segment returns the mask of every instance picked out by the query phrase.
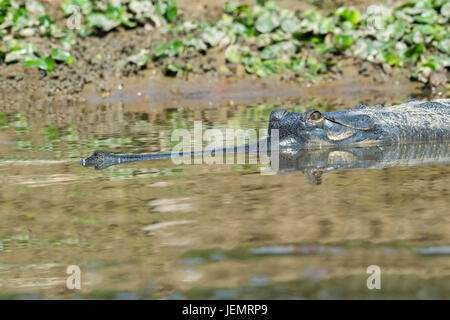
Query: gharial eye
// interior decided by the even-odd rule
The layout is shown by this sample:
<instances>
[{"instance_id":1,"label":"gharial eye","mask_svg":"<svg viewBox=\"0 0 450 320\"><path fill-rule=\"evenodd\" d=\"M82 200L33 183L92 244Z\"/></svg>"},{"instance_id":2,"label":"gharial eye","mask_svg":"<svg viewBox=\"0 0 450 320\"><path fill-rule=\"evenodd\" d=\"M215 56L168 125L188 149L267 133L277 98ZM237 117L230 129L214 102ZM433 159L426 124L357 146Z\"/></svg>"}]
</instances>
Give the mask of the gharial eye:
<instances>
[{"instance_id":1,"label":"gharial eye","mask_svg":"<svg viewBox=\"0 0 450 320\"><path fill-rule=\"evenodd\" d=\"M309 116L309 120L314 121L318 121L322 119L322 114L318 111L312 111Z\"/></svg>"}]
</instances>

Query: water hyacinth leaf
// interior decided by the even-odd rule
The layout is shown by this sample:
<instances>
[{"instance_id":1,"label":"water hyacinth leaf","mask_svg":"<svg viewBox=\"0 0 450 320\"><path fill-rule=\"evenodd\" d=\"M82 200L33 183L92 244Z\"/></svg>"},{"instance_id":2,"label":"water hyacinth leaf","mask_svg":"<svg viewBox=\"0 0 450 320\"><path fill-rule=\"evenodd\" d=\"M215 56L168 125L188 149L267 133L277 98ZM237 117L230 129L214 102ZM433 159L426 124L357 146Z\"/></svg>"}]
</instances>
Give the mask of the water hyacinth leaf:
<instances>
[{"instance_id":1,"label":"water hyacinth leaf","mask_svg":"<svg viewBox=\"0 0 450 320\"><path fill-rule=\"evenodd\" d=\"M281 25L282 30L288 33L293 33L299 31L301 26L301 23L299 19L295 17L291 18L289 18L284 20Z\"/></svg>"},{"instance_id":2,"label":"water hyacinth leaf","mask_svg":"<svg viewBox=\"0 0 450 320\"><path fill-rule=\"evenodd\" d=\"M431 9L428 9L420 14L413 17L415 21L420 22L418 23L432 24L437 22L438 16L435 10Z\"/></svg>"},{"instance_id":3,"label":"water hyacinth leaf","mask_svg":"<svg viewBox=\"0 0 450 320\"><path fill-rule=\"evenodd\" d=\"M270 0L272 1L264 0L258 0L257 3L257 5L263 6L268 9L273 10L277 9L277 6L276 1Z\"/></svg>"},{"instance_id":4,"label":"water hyacinth leaf","mask_svg":"<svg viewBox=\"0 0 450 320\"><path fill-rule=\"evenodd\" d=\"M172 22L176 19L178 11L175 1L169 1L167 5L166 15L165 13L165 15L168 22Z\"/></svg>"},{"instance_id":5,"label":"water hyacinth leaf","mask_svg":"<svg viewBox=\"0 0 450 320\"><path fill-rule=\"evenodd\" d=\"M121 21L117 19L118 20L113 20L109 18L109 17L102 13L91 13L86 16L87 22L87 26L90 27L96 27L100 29L105 31L109 31L115 28L121 24Z\"/></svg>"},{"instance_id":6,"label":"water hyacinth leaf","mask_svg":"<svg viewBox=\"0 0 450 320\"><path fill-rule=\"evenodd\" d=\"M254 37L256 33L256 29L253 27L249 27L248 29L247 27L246 34L245 32L246 37Z\"/></svg>"},{"instance_id":7,"label":"water hyacinth leaf","mask_svg":"<svg viewBox=\"0 0 450 320\"><path fill-rule=\"evenodd\" d=\"M325 64L318 61L315 57L311 56L310 55L307 59L306 64L311 73L314 75L321 71L325 71L326 69L326 68Z\"/></svg>"},{"instance_id":8,"label":"water hyacinth leaf","mask_svg":"<svg viewBox=\"0 0 450 320\"><path fill-rule=\"evenodd\" d=\"M163 58L170 56L171 57L179 55L184 49L184 45L183 41L179 40L175 40L175 41L170 43L166 43L159 45L154 48L154 57L153 57L155 60Z\"/></svg>"},{"instance_id":9,"label":"water hyacinth leaf","mask_svg":"<svg viewBox=\"0 0 450 320\"><path fill-rule=\"evenodd\" d=\"M199 51L205 51L207 50L207 46L206 45L201 39L197 38L191 38L193 39L186 40L184 41L184 45L188 47L192 47Z\"/></svg>"},{"instance_id":10,"label":"water hyacinth leaf","mask_svg":"<svg viewBox=\"0 0 450 320\"><path fill-rule=\"evenodd\" d=\"M202 37L202 39L207 43L213 47L217 46L220 42L226 35L226 32L222 30L215 27L210 27L212 28L208 28L203 32Z\"/></svg>"},{"instance_id":11,"label":"water hyacinth leaf","mask_svg":"<svg viewBox=\"0 0 450 320\"><path fill-rule=\"evenodd\" d=\"M240 46L236 45L231 45L226 49L225 54L227 60L233 63L239 63L241 59L241 51Z\"/></svg>"},{"instance_id":12,"label":"water hyacinth leaf","mask_svg":"<svg viewBox=\"0 0 450 320\"><path fill-rule=\"evenodd\" d=\"M5 63L9 63L23 60L25 55L21 51L17 50L15 51L13 51L6 54L4 59Z\"/></svg>"},{"instance_id":13,"label":"water hyacinth leaf","mask_svg":"<svg viewBox=\"0 0 450 320\"><path fill-rule=\"evenodd\" d=\"M314 51L321 55L329 51L332 51L333 47L331 44L325 43L320 43L322 44L318 44L314 49Z\"/></svg>"},{"instance_id":14,"label":"water hyacinth leaf","mask_svg":"<svg viewBox=\"0 0 450 320\"><path fill-rule=\"evenodd\" d=\"M440 13L441 15L446 18L450 17L450 2L445 3L442 7L441 6Z\"/></svg>"},{"instance_id":15,"label":"water hyacinth leaf","mask_svg":"<svg viewBox=\"0 0 450 320\"><path fill-rule=\"evenodd\" d=\"M405 56L411 58L415 59L419 57L424 51L425 53L425 46L422 44L418 44L416 45L411 47L405 52Z\"/></svg>"},{"instance_id":16,"label":"water hyacinth leaf","mask_svg":"<svg viewBox=\"0 0 450 320\"><path fill-rule=\"evenodd\" d=\"M4 61L7 63L26 60L31 60L36 58L34 46L30 43L28 43L23 46L17 45L16 45L11 48L10 52L6 54Z\"/></svg>"},{"instance_id":17,"label":"water hyacinth leaf","mask_svg":"<svg viewBox=\"0 0 450 320\"><path fill-rule=\"evenodd\" d=\"M450 39L446 39L439 41L438 45L438 49L442 52L447 54L450 53Z\"/></svg>"},{"instance_id":18,"label":"water hyacinth leaf","mask_svg":"<svg viewBox=\"0 0 450 320\"><path fill-rule=\"evenodd\" d=\"M87 14L93 10L93 2L89 0L65 0L61 6L61 7L65 15L67 16L71 15L75 13L74 11L77 10L83 14Z\"/></svg>"},{"instance_id":19,"label":"water hyacinth leaf","mask_svg":"<svg viewBox=\"0 0 450 320\"><path fill-rule=\"evenodd\" d=\"M304 69L305 65L305 60L303 58L299 58L292 61L291 62L289 66L289 68L295 72Z\"/></svg>"},{"instance_id":20,"label":"water hyacinth leaf","mask_svg":"<svg viewBox=\"0 0 450 320\"><path fill-rule=\"evenodd\" d=\"M265 76L273 74L282 73L285 68L285 65L279 61L275 59L271 60L267 60L263 62L262 61L261 67L257 69L256 74L261 77L265 77Z\"/></svg>"},{"instance_id":21,"label":"water hyacinth leaf","mask_svg":"<svg viewBox=\"0 0 450 320\"><path fill-rule=\"evenodd\" d=\"M169 65L165 67L165 74L168 75L175 75L179 73L182 74L186 74L188 70L181 66L172 64L169 64Z\"/></svg>"},{"instance_id":22,"label":"water hyacinth leaf","mask_svg":"<svg viewBox=\"0 0 450 320\"><path fill-rule=\"evenodd\" d=\"M322 34L326 34L330 32L333 28L332 20L327 18L328 19L322 19L319 23L319 33Z\"/></svg>"},{"instance_id":23,"label":"water hyacinth leaf","mask_svg":"<svg viewBox=\"0 0 450 320\"><path fill-rule=\"evenodd\" d=\"M126 60L133 63L141 67L142 66L146 65L148 61L150 58L150 53L148 50L144 49L142 49L136 54L131 56Z\"/></svg>"},{"instance_id":24,"label":"water hyacinth leaf","mask_svg":"<svg viewBox=\"0 0 450 320\"><path fill-rule=\"evenodd\" d=\"M338 9L337 8L336 15L341 18L341 20L350 22L351 23L354 25L357 25L359 21L359 14L358 10L355 9L351 10L346 7L342 7Z\"/></svg>"},{"instance_id":25,"label":"water hyacinth leaf","mask_svg":"<svg viewBox=\"0 0 450 320\"><path fill-rule=\"evenodd\" d=\"M29 60L22 62L22 66L27 68L32 67L37 67L40 69L44 70L48 73L49 73L54 70L55 65L55 61L50 57L40 57L40 58L33 60Z\"/></svg>"},{"instance_id":26,"label":"water hyacinth leaf","mask_svg":"<svg viewBox=\"0 0 450 320\"><path fill-rule=\"evenodd\" d=\"M414 3L414 8L419 9L429 9L433 8L433 1L431 0L416 0L412 2Z\"/></svg>"},{"instance_id":27,"label":"water hyacinth leaf","mask_svg":"<svg viewBox=\"0 0 450 320\"><path fill-rule=\"evenodd\" d=\"M236 22L231 24L231 28L230 31L236 35L238 35L237 36L246 34L248 29L245 25L244 25L240 23Z\"/></svg>"},{"instance_id":28,"label":"water hyacinth leaf","mask_svg":"<svg viewBox=\"0 0 450 320\"><path fill-rule=\"evenodd\" d=\"M399 60L394 53L390 52L385 52L383 55L383 57L385 61L388 65L393 65L398 66L399 64Z\"/></svg>"},{"instance_id":29,"label":"water hyacinth leaf","mask_svg":"<svg viewBox=\"0 0 450 320\"><path fill-rule=\"evenodd\" d=\"M246 54L241 60L247 72L251 74L255 73L262 67L262 63L259 57L258 57L254 54L250 52Z\"/></svg>"},{"instance_id":30,"label":"water hyacinth leaf","mask_svg":"<svg viewBox=\"0 0 450 320\"><path fill-rule=\"evenodd\" d=\"M25 6L27 11L37 17L45 15L45 10L42 4L41 4L37 1L26 1L26 5Z\"/></svg>"},{"instance_id":31,"label":"water hyacinth leaf","mask_svg":"<svg viewBox=\"0 0 450 320\"><path fill-rule=\"evenodd\" d=\"M280 20L278 14L275 12L266 11L260 16L259 16L255 23L255 26L256 30L262 33L269 33L280 25Z\"/></svg>"},{"instance_id":32,"label":"water hyacinth leaf","mask_svg":"<svg viewBox=\"0 0 450 320\"><path fill-rule=\"evenodd\" d=\"M53 48L51 51L51 58L52 58L56 61L61 61L65 63L70 65L73 64L74 60L74 59L69 52L57 48Z\"/></svg>"},{"instance_id":33,"label":"water hyacinth leaf","mask_svg":"<svg viewBox=\"0 0 450 320\"><path fill-rule=\"evenodd\" d=\"M314 33L310 32L302 33L304 32L296 32L293 34L293 38L299 41L307 43L319 43L323 41L324 37L323 35L315 35Z\"/></svg>"},{"instance_id":34,"label":"water hyacinth leaf","mask_svg":"<svg viewBox=\"0 0 450 320\"><path fill-rule=\"evenodd\" d=\"M294 54L295 54L296 48L295 44L291 41L283 41L285 42L280 42L267 47L262 50L261 54L261 58L264 60L279 58L279 59L283 60L283 58L288 58Z\"/></svg>"},{"instance_id":35,"label":"water hyacinth leaf","mask_svg":"<svg viewBox=\"0 0 450 320\"><path fill-rule=\"evenodd\" d=\"M29 23L29 19L27 10L25 8L21 7L19 7L13 14L13 22L15 27L18 28L22 28L27 27Z\"/></svg>"},{"instance_id":36,"label":"water hyacinth leaf","mask_svg":"<svg viewBox=\"0 0 450 320\"><path fill-rule=\"evenodd\" d=\"M66 33L66 35L59 40L65 50L70 50L73 45L74 45L76 41L75 36L72 31L71 33Z\"/></svg>"},{"instance_id":37,"label":"water hyacinth leaf","mask_svg":"<svg viewBox=\"0 0 450 320\"><path fill-rule=\"evenodd\" d=\"M335 35L334 39L334 43L337 48L343 50L344 50L350 47L354 42L354 38L350 35L346 35L338 34L340 35Z\"/></svg>"},{"instance_id":38,"label":"water hyacinth leaf","mask_svg":"<svg viewBox=\"0 0 450 320\"><path fill-rule=\"evenodd\" d=\"M282 10L278 10L281 21L283 21L287 19L295 18L295 12L289 9L280 9ZM277 10L277 8L273 9L276 10Z\"/></svg>"},{"instance_id":39,"label":"water hyacinth leaf","mask_svg":"<svg viewBox=\"0 0 450 320\"><path fill-rule=\"evenodd\" d=\"M256 40L256 44L258 48L263 48L269 46L272 42L272 38L270 34L261 34L257 36Z\"/></svg>"},{"instance_id":40,"label":"water hyacinth leaf","mask_svg":"<svg viewBox=\"0 0 450 320\"><path fill-rule=\"evenodd\" d=\"M224 5L224 11L227 13L233 13L239 5L240 4L236 1L231 1L233 2L226 2Z\"/></svg>"},{"instance_id":41,"label":"water hyacinth leaf","mask_svg":"<svg viewBox=\"0 0 450 320\"><path fill-rule=\"evenodd\" d=\"M435 63L431 61L428 61L423 63L422 62L421 67L425 68L423 67L427 67L434 71L436 70L436 65Z\"/></svg>"},{"instance_id":42,"label":"water hyacinth leaf","mask_svg":"<svg viewBox=\"0 0 450 320\"><path fill-rule=\"evenodd\" d=\"M50 27L53 23L53 22L49 16L47 15L43 15L38 18L38 20L42 27L44 27L46 29Z\"/></svg>"},{"instance_id":43,"label":"water hyacinth leaf","mask_svg":"<svg viewBox=\"0 0 450 320\"><path fill-rule=\"evenodd\" d=\"M290 40L292 39L292 35L283 31L284 30L279 29L272 33L270 33L270 36L273 42L277 42Z\"/></svg>"}]
</instances>

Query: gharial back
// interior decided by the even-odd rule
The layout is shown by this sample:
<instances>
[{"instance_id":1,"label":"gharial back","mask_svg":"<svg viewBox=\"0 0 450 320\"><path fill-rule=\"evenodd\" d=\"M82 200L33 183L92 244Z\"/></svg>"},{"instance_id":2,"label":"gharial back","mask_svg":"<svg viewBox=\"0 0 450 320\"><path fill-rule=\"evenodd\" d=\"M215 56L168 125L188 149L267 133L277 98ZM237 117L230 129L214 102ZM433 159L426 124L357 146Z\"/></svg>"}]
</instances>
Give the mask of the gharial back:
<instances>
[{"instance_id":1,"label":"gharial back","mask_svg":"<svg viewBox=\"0 0 450 320\"><path fill-rule=\"evenodd\" d=\"M374 106L373 107L365 106L360 107L353 110L354 113L369 115L374 121L376 126L380 129L387 140L403 142L410 142L430 140L450 140L450 99L440 99L428 102L412 100L402 104L388 107Z\"/></svg>"}]
</instances>

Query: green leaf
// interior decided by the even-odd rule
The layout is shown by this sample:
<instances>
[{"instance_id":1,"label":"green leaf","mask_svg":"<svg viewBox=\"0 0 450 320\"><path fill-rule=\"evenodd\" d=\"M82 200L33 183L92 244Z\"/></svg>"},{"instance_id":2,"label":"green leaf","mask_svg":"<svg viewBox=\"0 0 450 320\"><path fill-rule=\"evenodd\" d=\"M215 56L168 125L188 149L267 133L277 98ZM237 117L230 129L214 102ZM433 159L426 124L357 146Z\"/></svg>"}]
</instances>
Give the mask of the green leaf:
<instances>
[{"instance_id":1,"label":"green leaf","mask_svg":"<svg viewBox=\"0 0 450 320\"><path fill-rule=\"evenodd\" d=\"M441 15L447 18L450 17L450 2L448 2L442 6L440 10Z\"/></svg>"},{"instance_id":2,"label":"green leaf","mask_svg":"<svg viewBox=\"0 0 450 320\"><path fill-rule=\"evenodd\" d=\"M175 1L169 1L166 13L166 18L168 22L174 22L177 16L177 7Z\"/></svg>"},{"instance_id":3,"label":"green leaf","mask_svg":"<svg viewBox=\"0 0 450 320\"><path fill-rule=\"evenodd\" d=\"M34 46L30 43L27 43L22 46L18 45L13 46L10 51L10 52L6 54L4 61L7 63L19 61L36 59L35 50Z\"/></svg>"},{"instance_id":4,"label":"green leaf","mask_svg":"<svg viewBox=\"0 0 450 320\"><path fill-rule=\"evenodd\" d=\"M301 24L299 19L295 17L291 18L289 18L283 21L281 25L281 27L285 32L292 33L296 32L300 30Z\"/></svg>"},{"instance_id":5,"label":"green leaf","mask_svg":"<svg viewBox=\"0 0 450 320\"><path fill-rule=\"evenodd\" d=\"M331 19L327 19L329 18L325 19L324 19L319 22L319 33L322 34L326 34L332 31L333 27L333 25Z\"/></svg>"},{"instance_id":6,"label":"green leaf","mask_svg":"<svg viewBox=\"0 0 450 320\"><path fill-rule=\"evenodd\" d=\"M241 49L240 51L241 46L237 45L231 45L226 49L225 54L227 60L233 63L239 63L241 59Z\"/></svg>"},{"instance_id":7,"label":"green leaf","mask_svg":"<svg viewBox=\"0 0 450 320\"><path fill-rule=\"evenodd\" d=\"M299 71L305 68L305 62L303 58L299 58L292 61L289 66L295 73L295 71Z\"/></svg>"},{"instance_id":8,"label":"green leaf","mask_svg":"<svg viewBox=\"0 0 450 320\"><path fill-rule=\"evenodd\" d=\"M218 28L214 27L212 27L205 29L205 30L202 34L202 39L213 47L217 46L226 35L226 32Z\"/></svg>"},{"instance_id":9,"label":"green leaf","mask_svg":"<svg viewBox=\"0 0 450 320\"><path fill-rule=\"evenodd\" d=\"M74 59L69 52L57 48L53 48L51 51L51 58L52 58L57 61L61 61L69 65L73 64L74 60Z\"/></svg>"},{"instance_id":10,"label":"green leaf","mask_svg":"<svg viewBox=\"0 0 450 320\"><path fill-rule=\"evenodd\" d=\"M445 39L438 42L438 48L441 52L446 53L450 53L450 39Z\"/></svg>"},{"instance_id":11,"label":"green leaf","mask_svg":"<svg viewBox=\"0 0 450 320\"><path fill-rule=\"evenodd\" d=\"M226 2L224 5L224 10L226 13L230 13L230 14L234 12L239 5L240 4L236 1L231 1L233 2Z\"/></svg>"},{"instance_id":12,"label":"green leaf","mask_svg":"<svg viewBox=\"0 0 450 320\"><path fill-rule=\"evenodd\" d=\"M22 62L22 66L27 68L32 67L37 67L40 69L44 70L48 73L49 73L54 70L55 65L55 61L50 57L41 57L35 60L29 60Z\"/></svg>"},{"instance_id":13,"label":"green leaf","mask_svg":"<svg viewBox=\"0 0 450 320\"><path fill-rule=\"evenodd\" d=\"M330 44L324 43L319 43L321 44L317 44L317 45L314 49L314 51L321 55L327 52L332 50L333 48L334 47Z\"/></svg>"},{"instance_id":14,"label":"green leaf","mask_svg":"<svg viewBox=\"0 0 450 320\"><path fill-rule=\"evenodd\" d=\"M385 60L388 65L393 65L398 66L399 64L399 60L395 54L391 52L385 52L383 55L384 60Z\"/></svg>"},{"instance_id":15,"label":"green leaf","mask_svg":"<svg viewBox=\"0 0 450 320\"><path fill-rule=\"evenodd\" d=\"M433 24L437 22L438 16L435 10L431 9L427 9L429 10L426 10L419 15L417 15L413 17L415 21L426 24Z\"/></svg>"},{"instance_id":16,"label":"green leaf","mask_svg":"<svg viewBox=\"0 0 450 320\"><path fill-rule=\"evenodd\" d=\"M280 24L281 23L277 13L275 12L266 11L260 16L259 16L255 24L255 27L259 32L264 33L268 33L277 28Z\"/></svg>"},{"instance_id":17,"label":"green leaf","mask_svg":"<svg viewBox=\"0 0 450 320\"><path fill-rule=\"evenodd\" d=\"M436 69L436 64L430 61L424 63L423 64L422 62L421 67L428 67L432 70L435 71Z\"/></svg>"},{"instance_id":18,"label":"green leaf","mask_svg":"<svg viewBox=\"0 0 450 320\"><path fill-rule=\"evenodd\" d=\"M143 66L146 65L150 57L150 54L148 50L142 49L136 54L131 56L126 60L133 63L139 66Z\"/></svg>"},{"instance_id":19,"label":"green leaf","mask_svg":"<svg viewBox=\"0 0 450 320\"><path fill-rule=\"evenodd\" d=\"M115 28L121 24L121 22L119 19L115 20L109 18L106 14L98 12L92 12L86 16L87 22L87 26L90 27L96 27L100 29L105 31L109 31ZM110 16L114 16L111 13Z\"/></svg>"},{"instance_id":20,"label":"green leaf","mask_svg":"<svg viewBox=\"0 0 450 320\"><path fill-rule=\"evenodd\" d=\"M341 35L335 35L334 39L334 43L337 48L343 50L344 50L350 47L354 42L354 38L350 35L345 35L339 34Z\"/></svg>"},{"instance_id":21,"label":"green leaf","mask_svg":"<svg viewBox=\"0 0 450 320\"><path fill-rule=\"evenodd\" d=\"M415 59L419 57L424 51L425 53L425 46L422 44L418 44L416 45L411 47L406 50L405 55L407 57Z\"/></svg>"},{"instance_id":22,"label":"green leaf","mask_svg":"<svg viewBox=\"0 0 450 320\"><path fill-rule=\"evenodd\" d=\"M26 10L31 13L35 16L41 16L45 15L45 10L42 4L41 4L37 1L26 1Z\"/></svg>"},{"instance_id":23,"label":"green leaf","mask_svg":"<svg viewBox=\"0 0 450 320\"><path fill-rule=\"evenodd\" d=\"M269 46L263 49L261 53L261 58L265 60L272 59L279 59L288 58L295 54L296 48L295 44L291 41L283 41L285 42L280 42Z\"/></svg>"},{"instance_id":24,"label":"green leaf","mask_svg":"<svg viewBox=\"0 0 450 320\"><path fill-rule=\"evenodd\" d=\"M179 55L184 49L184 45L183 41L179 40L175 40L175 41L170 43L166 43L159 45L154 48L154 54L153 59L156 59L155 60L171 56L171 57Z\"/></svg>"},{"instance_id":25,"label":"green leaf","mask_svg":"<svg viewBox=\"0 0 450 320\"><path fill-rule=\"evenodd\" d=\"M336 15L339 17L344 21L348 21L352 23L353 25L357 25L359 21L359 13L356 9L354 10L350 10L346 7L342 7L338 9L337 8Z\"/></svg>"},{"instance_id":26,"label":"green leaf","mask_svg":"<svg viewBox=\"0 0 450 320\"><path fill-rule=\"evenodd\" d=\"M178 65L170 64L169 65L165 67L165 71L166 75L175 75L179 73L183 74L187 73L187 70L183 67Z\"/></svg>"},{"instance_id":27,"label":"green leaf","mask_svg":"<svg viewBox=\"0 0 450 320\"><path fill-rule=\"evenodd\" d=\"M47 29L48 28L53 24L53 22L49 16L47 15L43 15L45 16L40 16L38 19L39 23L44 27Z\"/></svg>"}]
</instances>

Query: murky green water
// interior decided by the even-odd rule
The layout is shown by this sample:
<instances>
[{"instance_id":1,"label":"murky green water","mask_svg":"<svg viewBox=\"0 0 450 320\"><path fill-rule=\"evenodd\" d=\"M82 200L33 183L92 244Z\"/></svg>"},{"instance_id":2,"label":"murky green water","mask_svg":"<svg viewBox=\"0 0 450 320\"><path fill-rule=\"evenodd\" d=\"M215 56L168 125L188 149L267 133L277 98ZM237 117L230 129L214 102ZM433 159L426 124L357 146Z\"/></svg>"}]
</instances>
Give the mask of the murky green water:
<instances>
[{"instance_id":1,"label":"murky green water","mask_svg":"<svg viewBox=\"0 0 450 320\"><path fill-rule=\"evenodd\" d=\"M34 110L6 110L0 116L0 297L5 298L213 298L285 298L289 299L366 298L410 298L417 299L450 298L449 166L444 164L411 167L401 166L383 169L335 170L325 174L320 185L312 185L300 170L278 175L260 175L259 165L176 165L169 159L114 166L102 171L84 168L76 162L98 149L119 153L168 152L173 145L171 134L177 128L192 129L195 120L202 120L205 128L265 128L272 106L238 106L187 111L166 110L158 113L125 111L119 103L108 106ZM77 264L81 270L81 290L66 289L66 267ZM366 284L370 264L381 268L381 290L369 290ZM332 106L320 105L319 110L332 110ZM300 111L310 106L304 104L296 109Z\"/></svg>"}]
</instances>

